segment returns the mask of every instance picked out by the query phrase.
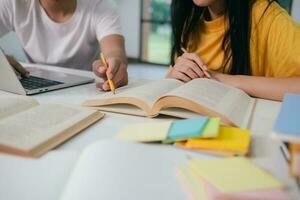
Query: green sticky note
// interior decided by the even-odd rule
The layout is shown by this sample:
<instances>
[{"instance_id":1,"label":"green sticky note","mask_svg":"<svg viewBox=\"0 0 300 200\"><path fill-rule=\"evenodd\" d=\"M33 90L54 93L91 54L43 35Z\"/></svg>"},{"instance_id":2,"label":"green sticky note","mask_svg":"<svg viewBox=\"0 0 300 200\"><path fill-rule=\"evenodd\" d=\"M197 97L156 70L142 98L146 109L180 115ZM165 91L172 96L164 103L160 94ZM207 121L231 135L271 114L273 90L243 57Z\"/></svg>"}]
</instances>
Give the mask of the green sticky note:
<instances>
[{"instance_id":1,"label":"green sticky note","mask_svg":"<svg viewBox=\"0 0 300 200\"><path fill-rule=\"evenodd\" d=\"M210 118L205 127L203 131L199 136L199 138L216 138L218 135L219 134L220 120L219 118Z\"/></svg>"},{"instance_id":2,"label":"green sticky note","mask_svg":"<svg viewBox=\"0 0 300 200\"><path fill-rule=\"evenodd\" d=\"M219 118L210 118L205 125L202 130L198 129L199 133L195 132L196 133L195 135L190 137L191 138L214 138L218 137L219 134L220 120ZM190 139L185 137L181 138L169 138L169 136L168 135L168 139L164 140L163 143L166 144L170 144L176 142L183 141L188 139ZM200 122L198 127L202 125ZM198 123L197 122L197 121L198 120L192 122ZM196 127L193 128L197 128L197 125ZM198 121L199 122L201 121Z\"/></svg>"}]
</instances>

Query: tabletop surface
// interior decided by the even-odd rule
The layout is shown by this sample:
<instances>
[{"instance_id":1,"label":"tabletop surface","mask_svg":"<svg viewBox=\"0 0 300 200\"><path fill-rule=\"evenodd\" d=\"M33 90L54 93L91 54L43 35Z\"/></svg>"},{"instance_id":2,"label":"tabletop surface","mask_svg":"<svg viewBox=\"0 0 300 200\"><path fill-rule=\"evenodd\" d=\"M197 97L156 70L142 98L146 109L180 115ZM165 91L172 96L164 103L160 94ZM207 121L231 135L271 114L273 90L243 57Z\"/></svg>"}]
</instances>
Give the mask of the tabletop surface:
<instances>
[{"instance_id":1,"label":"tabletop surface","mask_svg":"<svg viewBox=\"0 0 300 200\"><path fill-rule=\"evenodd\" d=\"M25 159L0 154L0 193L3 199L43 199L57 199L73 166L81 151L92 143L99 140L112 138L121 126L128 123L144 122L149 121L160 121L160 118L151 119L147 118L110 113L106 113L105 117L100 121L73 138L47 154L40 159L35 161L29 161ZM267 100L257 99L256 105L250 125L252 137L251 152L251 160L271 173L284 182L288 190L291 199L300 199L299 191L295 180L289 176L287 163L280 149L281 143L271 138L272 128L280 108L281 103ZM78 105L84 101L93 97L102 92L95 88L95 83L59 90L32 96L42 104L44 103L57 102ZM164 78L167 71L167 67L142 64L133 64L128 67L130 81L143 79L156 80ZM51 69L57 71L83 75L84 76L95 77L91 72L44 66L40 67ZM46 173L48 165L51 161L61 163ZM36 194L31 193L32 188L35 188ZM29 183L27 179L31 179ZM18 167L20 165L25 167Z\"/></svg>"}]
</instances>

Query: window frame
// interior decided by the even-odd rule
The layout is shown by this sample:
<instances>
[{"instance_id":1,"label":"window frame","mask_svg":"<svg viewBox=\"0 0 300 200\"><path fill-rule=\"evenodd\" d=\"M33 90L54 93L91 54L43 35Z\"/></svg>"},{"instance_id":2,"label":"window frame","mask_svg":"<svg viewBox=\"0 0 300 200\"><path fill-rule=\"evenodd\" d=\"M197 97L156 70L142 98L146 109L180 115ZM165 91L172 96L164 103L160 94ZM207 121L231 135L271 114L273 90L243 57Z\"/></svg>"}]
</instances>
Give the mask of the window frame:
<instances>
[{"instance_id":1,"label":"window frame","mask_svg":"<svg viewBox=\"0 0 300 200\"><path fill-rule=\"evenodd\" d=\"M154 65L163 66L168 66L168 64L160 63L153 62L145 60L143 58L144 40L143 41L144 31L144 24L149 23L149 24L166 25L170 25L171 27L171 20L164 20L148 19L144 19L144 1L152 1L150 0L141 0L140 7L140 35L139 42L140 40L139 47L139 54L138 61L141 63ZM172 34L171 32L171 36L172 38Z\"/></svg>"}]
</instances>

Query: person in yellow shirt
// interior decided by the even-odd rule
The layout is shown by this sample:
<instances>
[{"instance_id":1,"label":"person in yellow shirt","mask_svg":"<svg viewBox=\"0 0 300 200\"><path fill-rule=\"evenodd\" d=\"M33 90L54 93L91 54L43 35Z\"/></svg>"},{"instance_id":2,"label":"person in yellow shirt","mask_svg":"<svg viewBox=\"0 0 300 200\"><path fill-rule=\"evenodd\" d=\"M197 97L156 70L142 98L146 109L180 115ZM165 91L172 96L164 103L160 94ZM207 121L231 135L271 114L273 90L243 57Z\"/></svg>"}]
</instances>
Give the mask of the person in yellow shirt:
<instances>
[{"instance_id":1,"label":"person in yellow shirt","mask_svg":"<svg viewBox=\"0 0 300 200\"><path fill-rule=\"evenodd\" d=\"M250 95L255 97L280 101L286 92L300 93L300 27L276 1L271 0L172 0L171 8L172 18L173 40L172 57L172 65L167 76L169 78L174 78L186 82L196 78L201 78L210 77L216 80L243 90Z\"/></svg>"}]
</instances>

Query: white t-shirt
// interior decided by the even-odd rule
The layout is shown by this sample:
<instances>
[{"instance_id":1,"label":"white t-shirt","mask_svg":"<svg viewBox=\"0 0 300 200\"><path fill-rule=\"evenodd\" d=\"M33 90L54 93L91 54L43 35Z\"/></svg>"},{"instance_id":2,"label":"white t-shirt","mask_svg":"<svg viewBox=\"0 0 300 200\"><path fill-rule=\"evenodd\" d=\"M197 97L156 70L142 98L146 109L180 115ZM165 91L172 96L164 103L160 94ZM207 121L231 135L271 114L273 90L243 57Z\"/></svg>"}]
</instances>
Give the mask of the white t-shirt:
<instances>
[{"instance_id":1,"label":"white t-shirt","mask_svg":"<svg viewBox=\"0 0 300 200\"><path fill-rule=\"evenodd\" d=\"M99 46L99 41L106 36L114 34L121 35L120 20L114 4L109 0L77 0L77 6L74 14L69 20L63 23L57 23L50 19L45 11L41 6L38 0L0 0L0 38L12 30L16 33L22 44L25 52L30 62L51 65L73 68L91 70L93 61L96 59Z\"/></svg>"}]
</instances>

